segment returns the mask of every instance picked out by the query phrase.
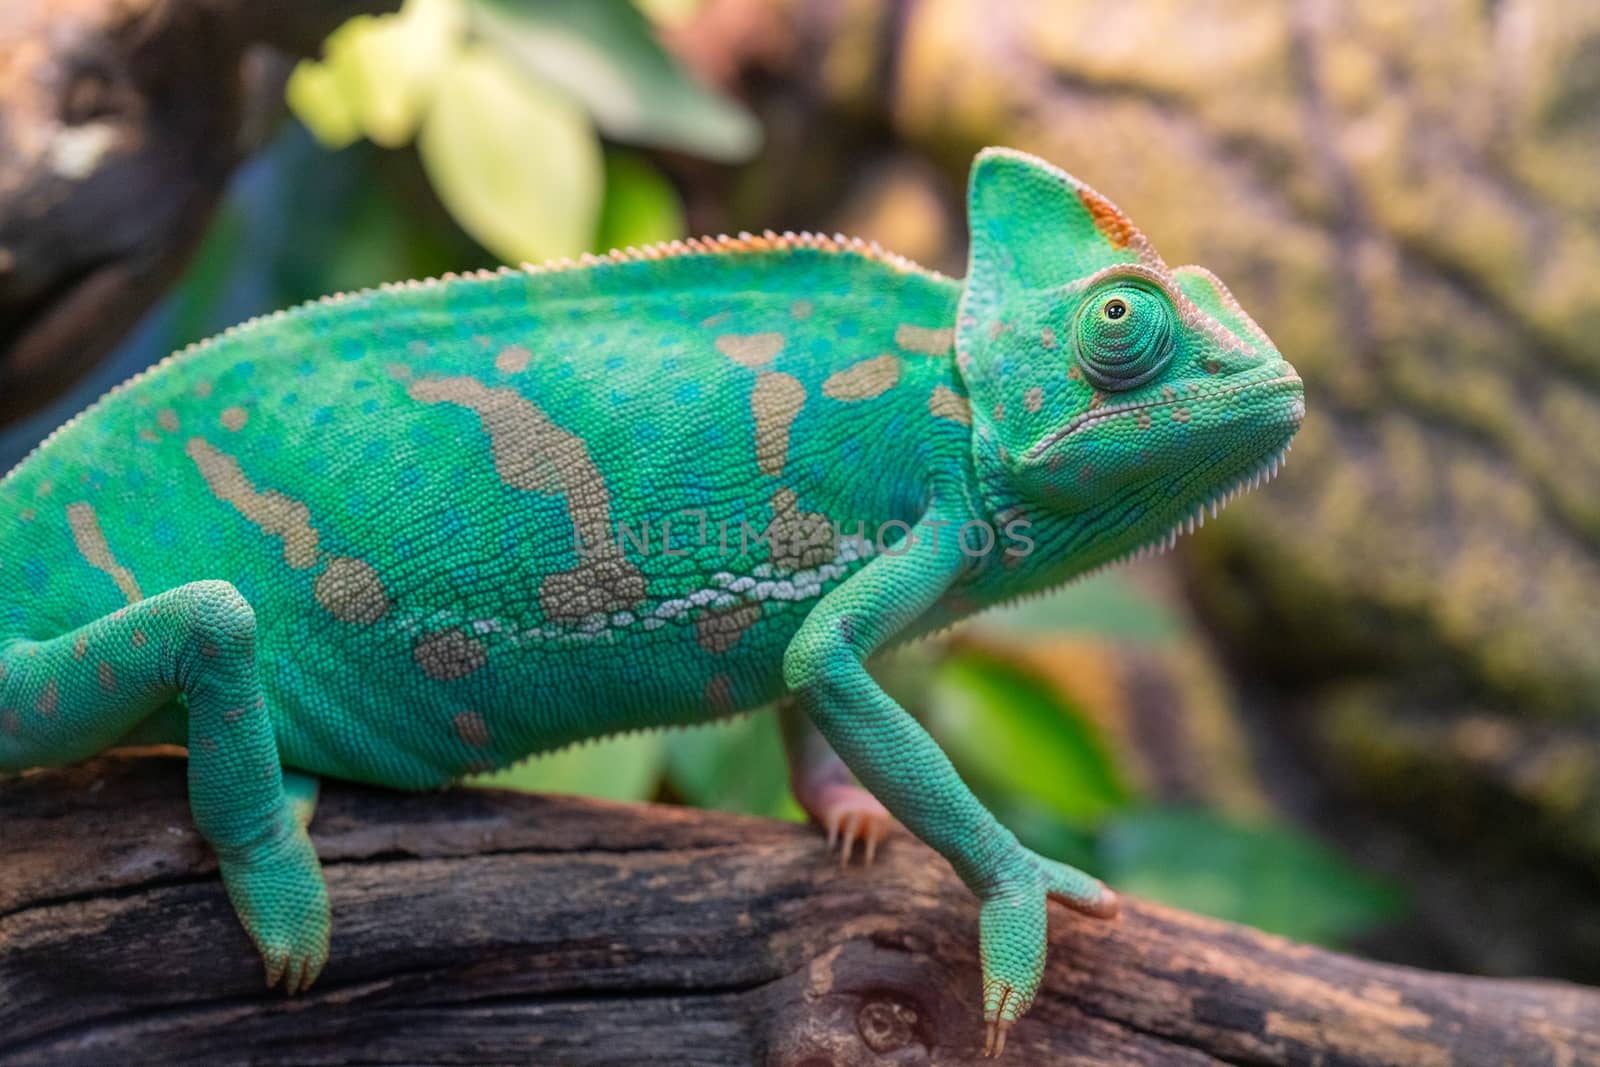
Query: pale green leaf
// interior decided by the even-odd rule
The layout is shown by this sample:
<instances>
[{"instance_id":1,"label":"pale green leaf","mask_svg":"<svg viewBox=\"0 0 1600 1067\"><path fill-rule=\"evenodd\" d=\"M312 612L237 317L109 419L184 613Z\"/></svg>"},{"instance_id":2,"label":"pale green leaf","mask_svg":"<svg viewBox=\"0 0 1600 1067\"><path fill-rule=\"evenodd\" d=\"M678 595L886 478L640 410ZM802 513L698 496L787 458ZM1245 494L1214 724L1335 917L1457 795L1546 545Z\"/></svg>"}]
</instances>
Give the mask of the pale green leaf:
<instances>
[{"instance_id":1,"label":"pale green leaf","mask_svg":"<svg viewBox=\"0 0 1600 1067\"><path fill-rule=\"evenodd\" d=\"M472 25L481 38L522 64L525 69L551 81L583 102L604 134L620 140L680 149L710 158L729 161L747 159L760 144L759 125L743 107L694 81L656 39L648 19L628 0L540 0L539 4L510 0L472 0Z\"/></svg>"},{"instance_id":2,"label":"pale green leaf","mask_svg":"<svg viewBox=\"0 0 1600 1067\"><path fill-rule=\"evenodd\" d=\"M498 54L479 44L460 51L441 73L433 105L424 120L418 143L421 159L437 195L463 228L494 254L511 263L574 256L588 249L596 230L603 179L600 145L582 109L564 93L523 75Z\"/></svg>"},{"instance_id":3,"label":"pale green leaf","mask_svg":"<svg viewBox=\"0 0 1600 1067\"><path fill-rule=\"evenodd\" d=\"M339 78L328 65L305 59L296 65L287 82L285 94L287 103L292 112L311 132L324 147L336 150L347 146L360 138L361 130L358 116Z\"/></svg>"},{"instance_id":4,"label":"pale green leaf","mask_svg":"<svg viewBox=\"0 0 1600 1067\"><path fill-rule=\"evenodd\" d=\"M545 793L578 794L622 801L643 801L654 796L664 756L663 735L658 732L646 732L612 737L589 743L581 743L501 771L475 776L469 780L470 784Z\"/></svg>"},{"instance_id":5,"label":"pale green leaf","mask_svg":"<svg viewBox=\"0 0 1600 1067\"><path fill-rule=\"evenodd\" d=\"M465 32L465 0L408 0L399 14L353 17L336 29L324 43L322 62L301 62L291 77L286 96L292 109L324 144L340 148L363 134L384 147L398 147L410 141L432 98L437 79L452 55L460 49Z\"/></svg>"}]
</instances>

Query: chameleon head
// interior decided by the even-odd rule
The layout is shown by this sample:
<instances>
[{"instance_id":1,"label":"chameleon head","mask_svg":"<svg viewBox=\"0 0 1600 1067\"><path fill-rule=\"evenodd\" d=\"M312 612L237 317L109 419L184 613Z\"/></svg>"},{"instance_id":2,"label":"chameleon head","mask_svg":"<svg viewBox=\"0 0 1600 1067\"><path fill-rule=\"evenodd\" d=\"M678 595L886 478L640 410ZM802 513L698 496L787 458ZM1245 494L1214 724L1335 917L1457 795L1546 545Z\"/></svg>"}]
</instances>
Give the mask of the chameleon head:
<instances>
[{"instance_id":1,"label":"chameleon head","mask_svg":"<svg viewBox=\"0 0 1600 1067\"><path fill-rule=\"evenodd\" d=\"M1239 491L1274 473L1305 413L1303 386L1298 375L1215 275L1200 267L1168 268L1130 221L1103 196L1043 161L1008 149L987 149L974 164L970 187L971 258L958 318L956 357L971 400L975 457L989 505L999 517L1021 513L1038 529L1049 577L1060 578L1169 541Z\"/></svg>"}]
</instances>

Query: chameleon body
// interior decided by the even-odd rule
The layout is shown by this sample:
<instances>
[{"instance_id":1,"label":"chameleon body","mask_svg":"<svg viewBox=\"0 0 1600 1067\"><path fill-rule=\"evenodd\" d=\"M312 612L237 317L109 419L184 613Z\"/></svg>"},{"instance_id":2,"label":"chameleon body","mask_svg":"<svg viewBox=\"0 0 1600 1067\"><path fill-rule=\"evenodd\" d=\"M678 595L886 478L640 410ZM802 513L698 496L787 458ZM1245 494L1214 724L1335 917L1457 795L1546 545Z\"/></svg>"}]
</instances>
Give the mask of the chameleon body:
<instances>
[{"instance_id":1,"label":"chameleon body","mask_svg":"<svg viewBox=\"0 0 1600 1067\"><path fill-rule=\"evenodd\" d=\"M1028 851L976 801L928 734L869 678L861 663L874 650L1154 546L1277 464L1305 411L1300 380L1216 278L1198 268L1169 269L1116 207L1068 175L1021 153L991 148L975 161L970 184L971 272L961 284L858 241L794 234L693 241L560 265L388 286L264 317L186 350L117 389L52 436L0 484L0 770L60 764L135 740L186 744L193 817L217 853L226 888L274 983L303 989L326 962L329 928L327 893L306 829L319 775L421 789L596 735L708 720L785 697L798 709L796 791L818 819L874 842L888 812L945 856L981 900L982 1003L992 1052L1034 996L1044 968L1047 896L1097 916L1114 912L1115 896L1091 876Z\"/></svg>"}]
</instances>

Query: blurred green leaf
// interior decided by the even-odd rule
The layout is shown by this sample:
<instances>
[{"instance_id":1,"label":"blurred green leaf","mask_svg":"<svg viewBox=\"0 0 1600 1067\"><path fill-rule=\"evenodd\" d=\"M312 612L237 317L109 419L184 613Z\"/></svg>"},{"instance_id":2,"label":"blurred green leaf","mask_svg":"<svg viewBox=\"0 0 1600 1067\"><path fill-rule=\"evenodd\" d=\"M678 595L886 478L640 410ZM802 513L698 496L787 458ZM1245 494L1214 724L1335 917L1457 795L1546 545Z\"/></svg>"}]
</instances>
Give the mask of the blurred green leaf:
<instances>
[{"instance_id":1,"label":"blurred green leaf","mask_svg":"<svg viewBox=\"0 0 1600 1067\"><path fill-rule=\"evenodd\" d=\"M1107 825L1101 837L1096 873L1121 890L1174 906L1257 927L1295 939L1333 945L1355 933L1397 916L1403 909L1398 890L1361 871L1320 842L1287 826L1242 824L1202 810L1155 810L1121 814Z\"/></svg>"},{"instance_id":2,"label":"blurred green leaf","mask_svg":"<svg viewBox=\"0 0 1600 1067\"><path fill-rule=\"evenodd\" d=\"M650 19L659 25L675 25L685 23L696 15L703 5L703 0L635 0L636 6Z\"/></svg>"},{"instance_id":3,"label":"blurred green leaf","mask_svg":"<svg viewBox=\"0 0 1600 1067\"><path fill-rule=\"evenodd\" d=\"M399 14L357 17L348 20L325 40L322 61L302 61L292 74L286 93L291 108L324 144L335 149L353 141L362 133L381 146L397 148L411 141L433 95L438 78L462 42L465 25L464 0L407 0Z\"/></svg>"},{"instance_id":4,"label":"blurred green leaf","mask_svg":"<svg viewBox=\"0 0 1600 1067\"><path fill-rule=\"evenodd\" d=\"M753 117L742 107L694 81L656 39L648 19L628 0L543 0L536 4L512 0L473 0L471 22L480 39L504 51L528 71L554 83L582 101L603 133L620 140L680 149L713 159L731 161L747 159L760 144L760 129Z\"/></svg>"},{"instance_id":5,"label":"blurred green leaf","mask_svg":"<svg viewBox=\"0 0 1600 1067\"><path fill-rule=\"evenodd\" d=\"M646 161L632 154L610 151L605 156L605 192L595 248L599 250L645 246L682 237L684 228L683 206L677 191L661 172Z\"/></svg>"},{"instance_id":6,"label":"blurred green leaf","mask_svg":"<svg viewBox=\"0 0 1600 1067\"><path fill-rule=\"evenodd\" d=\"M698 807L797 820L805 817L789 792L787 763L776 715L767 709L754 714L669 734L666 742L668 783L683 800Z\"/></svg>"},{"instance_id":7,"label":"blurred green leaf","mask_svg":"<svg viewBox=\"0 0 1600 1067\"><path fill-rule=\"evenodd\" d=\"M993 628L1036 636L1040 634L1085 633L1106 638L1152 643L1173 640L1185 634L1184 624L1171 607L1116 569L1081 580L1041 597L1025 599L982 615L972 623L985 629Z\"/></svg>"},{"instance_id":8,"label":"blurred green leaf","mask_svg":"<svg viewBox=\"0 0 1600 1067\"><path fill-rule=\"evenodd\" d=\"M1129 802L1130 791L1095 727L1042 679L1023 667L978 649L965 649L938 668L928 700L928 724L959 768L983 779L987 787L1027 797L1075 827L1092 826Z\"/></svg>"},{"instance_id":9,"label":"blurred green leaf","mask_svg":"<svg viewBox=\"0 0 1600 1067\"><path fill-rule=\"evenodd\" d=\"M564 94L520 73L498 54L479 44L458 52L441 75L432 107L424 120L418 143L422 162L439 197L460 224L488 249L510 263L574 256L588 249L595 233L602 191L603 174L600 146L582 110Z\"/></svg>"},{"instance_id":10,"label":"blurred green leaf","mask_svg":"<svg viewBox=\"0 0 1600 1067\"><path fill-rule=\"evenodd\" d=\"M360 138L361 130L355 107L349 99L340 78L331 66L317 61L305 60L296 65L288 80L285 92L287 104L296 117L306 126L324 147L335 150L347 146Z\"/></svg>"},{"instance_id":11,"label":"blurred green leaf","mask_svg":"<svg viewBox=\"0 0 1600 1067\"><path fill-rule=\"evenodd\" d=\"M664 757L663 734L651 731L612 737L590 743L582 743L503 770L470 778L470 784L514 789L531 792L579 794L621 801L643 801L654 796Z\"/></svg>"}]
</instances>

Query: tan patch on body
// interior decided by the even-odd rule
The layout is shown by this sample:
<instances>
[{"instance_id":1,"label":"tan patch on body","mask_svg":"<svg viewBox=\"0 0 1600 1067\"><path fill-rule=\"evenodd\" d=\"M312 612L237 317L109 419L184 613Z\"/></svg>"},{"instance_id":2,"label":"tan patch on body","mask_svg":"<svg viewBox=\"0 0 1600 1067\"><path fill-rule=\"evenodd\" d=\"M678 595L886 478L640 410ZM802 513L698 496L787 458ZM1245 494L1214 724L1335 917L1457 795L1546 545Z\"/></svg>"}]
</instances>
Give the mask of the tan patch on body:
<instances>
[{"instance_id":1,"label":"tan patch on body","mask_svg":"<svg viewBox=\"0 0 1600 1067\"><path fill-rule=\"evenodd\" d=\"M1041 329L1040 336L1042 345L1047 349L1055 349L1058 345L1056 334L1050 326L1046 326Z\"/></svg>"},{"instance_id":2,"label":"tan patch on body","mask_svg":"<svg viewBox=\"0 0 1600 1067\"><path fill-rule=\"evenodd\" d=\"M967 425L971 423L970 403L967 398L961 396L943 384L935 387L929 398L929 410L932 415Z\"/></svg>"},{"instance_id":3,"label":"tan patch on body","mask_svg":"<svg viewBox=\"0 0 1600 1067\"><path fill-rule=\"evenodd\" d=\"M460 629L455 629L428 634L418 641L413 650L414 660L427 676L436 680L447 681L463 678L479 670L487 662L487 650L480 640Z\"/></svg>"},{"instance_id":4,"label":"tan patch on body","mask_svg":"<svg viewBox=\"0 0 1600 1067\"><path fill-rule=\"evenodd\" d=\"M471 710L461 712L454 716L453 723L456 734L462 742L472 747L481 748L487 747L490 741L488 725L481 714Z\"/></svg>"},{"instance_id":5,"label":"tan patch on body","mask_svg":"<svg viewBox=\"0 0 1600 1067\"><path fill-rule=\"evenodd\" d=\"M313 584L315 600L335 619L357 625L369 625L379 620L390 610L391 602L383 583L376 570L364 560L346 557L334 557Z\"/></svg>"},{"instance_id":6,"label":"tan patch on body","mask_svg":"<svg viewBox=\"0 0 1600 1067\"><path fill-rule=\"evenodd\" d=\"M814 305L812 301L804 299L800 299L795 301L791 304L790 311L791 316L798 320L803 320L809 318L814 310Z\"/></svg>"},{"instance_id":7,"label":"tan patch on body","mask_svg":"<svg viewBox=\"0 0 1600 1067\"><path fill-rule=\"evenodd\" d=\"M893 355L887 354L860 362L829 376L823 383L822 390L825 396L836 400L849 401L868 399L882 394L897 383L900 370L899 360Z\"/></svg>"},{"instance_id":8,"label":"tan patch on body","mask_svg":"<svg viewBox=\"0 0 1600 1067\"><path fill-rule=\"evenodd\" d=\"M941 356L953 347L955 330L951 327L924 327L906 323L897 325L894 342L902 349L931 356Z\"/></svg>"},{"instance_id":9,"label":"tan patch on body","mask_svg":"<svg viewBox=\"0 0 1600 1067\"><path fill-rule=\"evenodd\" d=\"M776 565L792 571L814 568L831 560L834 552L832 523L825 514L799 510L797 494L785 486L777 490L772 499L773 519L770 528L769 552L771 561Z\"/></svg>"},{"instance_id":10,"label":"tan patch on body","mask_svg":"<svg viewBox=\"0 0 1600 1067\"><path fill-rule=\"evenodd\" d=\"M226 429L232 432L239 432L248 422L249 414L243 407L233 406L223 410L218 419Z\"/></svg>"},{"instance_id":11,"label":"tan patch on body","mask_svg":"<svg viewBox=\"0 0 1600 1067\"><path fill-rule=\"evenodd\" d=\"M1146 411L1139 411L1136 417L1136 424L1140 430L1146 430L1150 429L1152 422L1151 415Z\"/></svg>"},{"instance_id":12,"label":"tan patch on body","mask_svg":"<svg viewBox=\"0 0 1600 1067\"><path fill-rule=\"evenodd\" d=\"M73 655L76 660L82 660L86 654L87 648L87 640L85 635L80 634L75 641Z\"/></svg>"},{"instance_id":13,"label":"tan patch on body","mask_svg":"<svg viewBox=\"0 0 1600 1067\"><path fill-rule=\"evenodd\" d=\"M1178 407L1172 410L1171 418L1173 422L1185 423L1189 421L1190 417L1190 412L1188 408L1184 407Z\"/></svg>"},{"instance_id":14,"label":"tan patch on body","mask_svg":"<svg viewBox=\"0 0 1600 1067\"><path fill-rule=\"evenodd\" d=\"M707 681L704 692L705 703L718 714L723 715L731 713L734 709L732 694L732 679L726 674L716 674Z\"/></svg>"},{"instance_id":15,"label":"tan patch on body","mask_svg":"<svg viewBox=\"0 0 1600 1067\"><path fill-rule=\"evenodd\" d=\"M546 619L576 621L595 615L629 608L642 602L646 595L645 579L613 543L608 542L604 554L597 552L568 571L551 574L544 579L539 590L540 604Z\"/></svg>"},{"instance_id":16,"label":"tan patch on body","mask_svg":"<svg viewBox=\"0 0 1600 1067\"><path fill-rule=\"evenodd\" d=\"M1108 201L1090 189L1080 187L1078 194L1080 201L1089 213L1097 229L1112 247L1119 250L1127 248L1137 232L1131 221Z\"/></svg>"},{"instance_id":17,"label":"tan patch on body","mask_svg":"<svg viewBox=\"0 0 1600 1067\"><path fill-rule=\"evenodd\" d=\"M751 408L755 424L755 454L760 471L769 475L781 475L788 458L790 429L806 398L805 388L799 380L788 374L773 372L760 375L752 389Z\"/></svg>"},{"instance_id":18,"label":"tan patch on body","mask_svg":"<svg viewBox=\"0 0 1600 1067\"><path fill-rule=\"evenodd\" d=\"M495 358L495 367L504 374L516 374L526 370L530 363L532 354L525 346L512 344L502 348Z\"/></svg>"},{"instance_id":19,"label":"tan patch on body","mask_svg":"<svg viewBox=\"0 0 1600 1067\"><path fill-rule=\"evenodd\" d=\"M141 441L147 443L152 443L159 442L161 438L156 432L147 428L141 428L138 432L138 436Z\"/></svg>"},{"instance_id":20,"label":"tan patch on body","mask_svg":"<svg viewBox=\"0 0 1600 1067\"><path fill-rule=\"evenodd\" d=\"M132 634L130 640L131 645L136 649L144 647L147 643L148 639L144 632L140 629L135 629Z\"/></svg>"},{"instance_id":21,"label":"tan patch on body","mask_svg":"<svg viewBox=\"0 0 1600 1067\"><path fill-rule=\"evenodd\" d=\"M695 619L696 641L706 651L718 654L724 653L737 644L748 630L761 619L761 609L758 603L741 603L723 607L707 609Z\"/></svg>"},{"instance_id":22,"label":"tan patch on body","mask_svg":"<svg viewBox=\"0 0 1600 1067\"><path fill-rule=\"evenodd\" d=\"M645 596L644 577L625 559L612 534L609 490L582 439L556 425L536 405L512 389L490 389L472 377L420 379L408 387L410 397L426 403L454 403L476 412L489 438L496 472L504 483L516 489L564 497L576 540L585 556L572 570L546 576L539 593L542 612L548 619L580 619L595 613L626 609L638 604Z\"/></svg>"},{"instance_id":23,"label":"tan patch on body","mask_svg":"<svg viewBox=\"0 0 1600 1067\"><path fill-rule=\"evenodd\" d=\"M757 368L769 362L777 356L784 346L785 336L775 331L751 334L724 334L717 337L714 343L718 351L732 361L748 368Z\"/></svg>"},{"instance_id":24,"label":"tan patch on body","mask_svg":"<svg viewBox=\"0 0 1600 1067\"><path fill-rule=\"evenodd\" d=\"M36 703L36 709L42 716L51 717L55 715L59 707L59 687L57 681L53 678L47 681L44 689Z\"/></svg>"},{"instance_id":25,"label":"tan patch on body","mask_svg":"<svg viewBox=\"0 0 1600 1067\"><path fill-rule=\"evenodd\" d=\"M69 505L66 511L69 526L77 549L86 562L112 579L130 604L143 599L140 586L130 571L116 560L100 526L96 512L90 504L80 502Z\"/></svg>"},{"instance_id":26,"label":"tan patch on body","mask_svg":"<svg viewBox=\"0 0 1600 1067\"><path fill-rule=\"evenodd\" d=\"M163 408L157 412L157 422L162 429L169 433L177 433L180 424L178 416L175 410L170 408Z\"/></svg>"},{"instance_id":27,"label":"tan patch on body","mask_svg":"<svg viewBox=\"0 0 1600 1067\"><path fill-rule=\"evenodd\" d=\"M236 458L217 449L202 438L196 437L187 442L185 450L215 496L231 504L249 521L266 533L282 539L285 564L294 569L307 569L316 564L319 535L311 525L309 509L305 504L275 491L259 492L246 476Z\"/></svg>"},{"instance_id":28,"label":"tan patch on body","mask_svg":"<svg viewBox=\"0 0 1600 1067\"><path fill-rule=\"evenodd\" d=\"M109 662L100 662L97 666L97 679L99 687L108 694L116 691L117 681L114 669Z\"/></svg>"},{"instance_id":29,"label":"tan patch on body","mask_svg":"<svg viewBox=\"0 0 1600 1067\"><path fill-rule=\"evenodd\" d=\"M1042 403L1042 388L1038 387L1032 387L1026 391L1024 398L1024 407L1027 412L1032 413L1036 413L1041 409Z\"/></svg>"},{"instance_id":30,"label":"tan patch on body","mask_svg":"<svg viewBox=\"0 0 1600 1067\"><path fill-rule=\"evenodd\" d=\"M196 396L202 399L208 398L212 395L214 387L212 382L208 380L200 380L194 385L193 391Z\"/></svg>"},{"instance_id":31,"label":"tan patch on body","mask_svg":"<svg viewBox=\"0 0 1600 1067\"><path fill-rule=\"evenodd\" d=\"M1000 422L1004 420L1005 412L1005 405L1003 400L997 401L993 409L992 417L994 422Z\"/></svg>"},{"instance_id":32,"label":"tan patch on body","mask_svg":"<svg viewBox=\"0 0 1600 1067\"><path fill-rule=\"evenodd\" d=\"M412 372L409 366L399 363L389 363L385 365L385 373L393 380L399 382L404 382L410 380L412 376Z\"/></svg>"}]
</instances>

